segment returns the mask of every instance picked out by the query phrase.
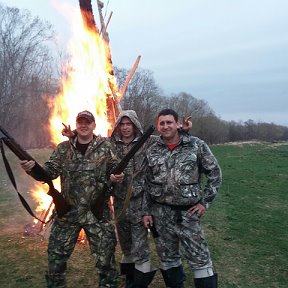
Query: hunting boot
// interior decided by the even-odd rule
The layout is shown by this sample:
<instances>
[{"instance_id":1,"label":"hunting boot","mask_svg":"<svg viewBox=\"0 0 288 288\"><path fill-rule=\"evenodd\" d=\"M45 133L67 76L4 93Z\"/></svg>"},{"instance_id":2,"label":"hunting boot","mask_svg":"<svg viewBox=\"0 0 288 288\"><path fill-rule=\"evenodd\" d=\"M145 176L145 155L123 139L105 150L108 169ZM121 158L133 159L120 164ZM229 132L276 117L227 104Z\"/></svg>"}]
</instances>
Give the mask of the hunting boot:
<instances>
[{"instance_id":1,"label":"hunting boot","mask_svg":"<svg viewBox=\"0 0 288 288\"><path fill-rule=\"evenodd\" d=\"M118 286L118 279L119 273L115 270L116 271L111 270L108 274L104 274L100 273L99 276L99 288L107 288L105 287L113 288L117 288Z\"/></svg>"},{"instance_id":2,"label":"hunting boot","mask_svg":"<svg viewBox=\"0 0 288 288\"><path fill-rule=\"evenodd\" d=\"M217 288L217 284L218 280L217 273L214 273L214 275L208 277L202 278L194 278L195 288Z\"/></svg>"},{"instance_id":3,"label":"hunting boot","mask_svg":"<svg viewBox=\"0 0 288 288\"><path fill-rule=\"evenodd\" d=\"M162 270L161 268L161 271L166 287L173 288L184 288L184 282L186 279L182 264L181 265L177 267L173 267L167 270Z\"/></svg>"},{"instance_id":4,"label":"hunting boot","mask_svg":"<svg viewBox=\"0 0 288 288\"><path fill-rule=\"evenodd\" d=\"M133 263L120 263L120 273L121 275L125 275L125 288L134 288L134 274L135 264Z\"/></svg>"},{"instance_id":5,"label":"hunting boot","mask_svg":"<svg viewBox=\"0 0 288 288\"><path fill-rule=\"evenodd\" d=\"M140 271L136 269L134 271L134 284L133 288L147 288L148 286L152 281L157 270L155 270L148 272L145 273Z\"/></svg>"},{"instance_id":6,"label":"hunting boot","mask_svg":"<svg viewBox=\"0 0 288 288\"><path fill-rule=\"evenodd\" d=\"M46 278L47 288L66 288L66 279L65 274L52 274L46 273L45 278Z\"/></svg>"}]
</instances>

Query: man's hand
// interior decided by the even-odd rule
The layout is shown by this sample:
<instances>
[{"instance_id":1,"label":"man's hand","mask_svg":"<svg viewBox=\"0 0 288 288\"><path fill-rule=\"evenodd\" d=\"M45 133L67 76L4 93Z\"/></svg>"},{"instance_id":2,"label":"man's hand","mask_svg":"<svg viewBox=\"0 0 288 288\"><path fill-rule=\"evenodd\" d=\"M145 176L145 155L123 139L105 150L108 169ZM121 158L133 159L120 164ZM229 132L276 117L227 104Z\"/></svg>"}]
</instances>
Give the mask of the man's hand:
<instances>
[{"instance_id":1,"label":"man's hand","mask_svg":"<svg viewBox=\"0 0 288 288\"><path fill-rule=\"evenodd\" d=\"M182 124L182 128L185 132L189 132L189 131L192 127L192 121L189 120L193 117L191 116L187 116L189 117L183 117Z\"/></svg>"},{"instance_id":2,"label":"man's hand","mask_svg":"<svg viewBox=\"0 0 288 288\"><path fill-rule=\"evenodd\" d=\"M61 132L63 136L70 138L73 138L75 135L71 129L70 125L68 125L68 126L63 123L61 124L65 127L61 130L63 131Z\"/></svg>"},{"instance_id":3,"label":"man's hand","mask_svg":"<svg viewBox=\"0 0 288 288\"><path fill-rule=\"evenodd\" d=\"M121 183L123 181L124 177L124 173L122 171L122 173L117 175L113 174L110 175L110 181L114 183Z\"/></svg>"},{"instance_id":4,"label":"man's hand","mask_svg":"<svg viewBox=\"0 0 288 288\"><path fill-rule=\"evenodd\" d=\"M35 161L31 160L27 161L29 160L24 160L20 161L21 168L22 167L25 171L25 172L29 173L35 165Z\"/></svg>"},{"instance_id":5,"label":"man's hand","mask_svg":"<svg viewBox=\"0 0 288 288\"><path fill-rule=\"evenodd\" d=\"M203 216L205 214L206 208L201 204L199 203L193 206L187 211L189 216L191 216L196 213L199 217Z\"/></svg>"},{"instance_id":6,"label":"man's hand","mask_svg":"<svg viewBox=\"0 0 288 288\"><path fill-rule=\"evenodd\" d=\"M148 228L152 226L153 226L153 218L150 214L149 216L145 215L147 216L143 216L142 220L145 227Z\"/></svg>"}]
</instances>

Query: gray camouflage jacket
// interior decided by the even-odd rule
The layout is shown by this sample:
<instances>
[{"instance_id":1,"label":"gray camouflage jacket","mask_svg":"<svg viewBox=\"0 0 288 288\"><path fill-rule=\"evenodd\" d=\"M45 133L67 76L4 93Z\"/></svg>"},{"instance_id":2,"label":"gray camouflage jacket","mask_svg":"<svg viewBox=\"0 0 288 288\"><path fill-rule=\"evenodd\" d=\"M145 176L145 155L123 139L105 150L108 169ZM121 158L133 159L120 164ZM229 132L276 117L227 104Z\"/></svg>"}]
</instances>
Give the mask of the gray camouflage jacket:
<instances>
[{"instance_id":1,"label":"gray camouflage jacket","mask_svg":"<svg viewBox=\"0 0 288 288\"><path fill-rule=\"evenodd\" d=\"M156 136L152 135L139 150L129 162L127 166L124 171L125 177L122 183L115 185L114 191L115 199L114 205L116 209L116 214L122 208L126 195L129 189L132 189L132 194L130 200L129 206L126 212L131 221L136 222L141 221L141 216L140 209L142 205L142 198L144 182L145 180L141 168L142 163L144 158L143 153L148 145L153 142ZM142 127L135 111L133 110L123 110L119 116L116 122L110 138L111 143L113 144L117 154L118 158L122 159L143 134ZM136 133L135 137L132 142L127 145L121 139L121 135L119 129L119 124L123 117L128 117L136 127Z\"/></svg>"},{"instance_id":2,"label":"gray camouflage jacket","mask_svg":"<svg viewBox=\"0 0 288 288\"><path fill-rule=\"evenodd\" d=\"M143 131L140 123L136 113L132 110L126 110L122 111L117 120L113 129L110 140L113 145L116 152L118 158L122 159L143 134ZM128 187L130 184L132 179L132 175L139 170L139 165L141 161L141 155L142 149L140 149L130 161L125 169L125 177L123 181L120 185L116 185L115 192L115 198L125 199L126 194ZM131 143L125 144L121 139L119 128L119 124L123 117L128 117L132 122L136 128L136 133L135 137Z\"/></svg>"},{"instance_id":3,"label":"gray camouflage jacket","mask_svg":"<svg viewBox=\"0 0 288 288\"><path fill-rule=\"evenodd\" d=\"M200 202L208 209L220 188L222 178L220 166L206 143L198 138L186 134L180 135L180 143L177 147L170 151L161 138L160 138L148 147L146 151L146 173L145 196L145 200L143 204L143 215L151 215L150 209L152 204L156 202L168 205L179 205L192 206ZM206 175L206 184L202 180L202 175Z\"/></svg>"}]
</instances>

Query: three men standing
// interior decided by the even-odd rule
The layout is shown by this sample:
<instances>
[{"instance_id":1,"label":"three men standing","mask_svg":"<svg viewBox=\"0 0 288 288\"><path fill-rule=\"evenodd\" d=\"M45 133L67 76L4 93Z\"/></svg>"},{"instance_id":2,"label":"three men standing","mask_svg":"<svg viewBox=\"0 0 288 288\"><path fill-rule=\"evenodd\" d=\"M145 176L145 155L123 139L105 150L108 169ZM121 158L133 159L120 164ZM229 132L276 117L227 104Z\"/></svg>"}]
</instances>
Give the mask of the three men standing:
<instances>
[{"instance_id":1,"label":"three men standing","mask_svg":"<svg viewBox=\"0 0 288 288\"><path fill-rule=\"evenodd\" d=\"M185 278L178 244L182 244L185 256L194 272L195 287L217 288L217 278L213 271L210 255L200 219L214 199L221 185L221 170L216 159L205 142L196 137L179 132L180 126L177 113L169 108L160 112L157 119L157 127L161 137L152 137L133 158L125 170L125 175L110 175L110 180L116 183L114 193L114 205L116 217L119 217L116 226L120 244L123 254L121 265L121 272L126 275L126 288L148 287L152 280L156 270L150 263L150 251L147 241L147 228L155 225L160 236L155 241L157 252L161 262L161 270L166 286L182 288ZM74 249L80 229L84 228L92 252L96 257L96 265L99 275L99 287L117 287L117 272L114 266L116 238L113 225L110 221L110 211L106 200L102 220L98 220L91 211L91 205L102 191L112 168L116 163L115 148L118 158L122 158L143 133L135 111L123 111L118 118L109 143L107 140L93 134L96 126L94 116L88 111L79 112L76 121L77 137L59 144L43 168L55 179L60 175L62 182L62 192L65 199L74 208L61 218L56 218L53 225L48 247L49 270L46 276L48 287L65 287L65 279L66 263ZM33 162L21 162L22 167L37 180L37 175L33 175ZM206 185L202 181L203 174L207 179Z\"/></svg>"}]
</instances>

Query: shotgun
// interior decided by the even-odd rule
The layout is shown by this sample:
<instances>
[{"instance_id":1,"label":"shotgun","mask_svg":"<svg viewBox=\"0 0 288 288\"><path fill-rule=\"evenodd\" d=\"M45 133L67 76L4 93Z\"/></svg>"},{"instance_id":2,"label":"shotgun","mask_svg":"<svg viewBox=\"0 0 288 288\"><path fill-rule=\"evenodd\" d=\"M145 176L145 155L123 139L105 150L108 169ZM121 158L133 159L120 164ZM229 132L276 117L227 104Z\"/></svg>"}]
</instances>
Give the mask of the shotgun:
<instances>
[{"instance_id":1,"label":"shotgun","mask_svg":"<svg viewBox=\"0 0 288 288\"><path fill-rule=\"evenodd\" d=\"M127 166L130 160L143 145L154 131L156 129L155 128L152 124L147 130L139 139L128 152L119 163L116 167L111 170L111 174L113 174L117 175L122 173ZM97 198L92 204L91 206L91 210L94 215L98 220L102 219L103 215L104 205L105 201L105 197L108 191L109 191L113 188L113 184L109 181L108 181L100 195Z\"/></svg>"},{"instance_id":2,"label":"shotgun","mask_svg":"<svg viewBox=\"0 0 288 288\"><path fill-rule=\"evenodd\" d=\"M63 196L59 191L55 189L52 180L50 176L37 161L34 160L30 154L23 149L9 134L5 129L0 126L0 130L3 135L1 139L12 152L21 160L31 160L35 161L35 165L32 169L34 179L49 184L49 190L47 194L51 196L53 200L57 214L60 218L69 211L71 207L66 201ZM25 209L27 207L24 205ZM9 174L10 180L11 178Z\"/></svg>"}]
</instances>

